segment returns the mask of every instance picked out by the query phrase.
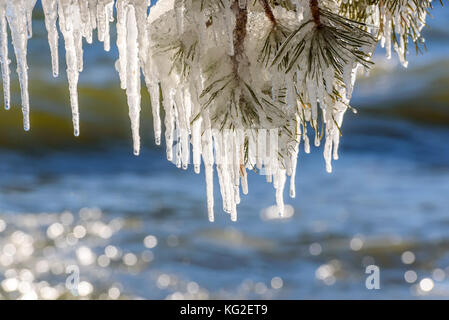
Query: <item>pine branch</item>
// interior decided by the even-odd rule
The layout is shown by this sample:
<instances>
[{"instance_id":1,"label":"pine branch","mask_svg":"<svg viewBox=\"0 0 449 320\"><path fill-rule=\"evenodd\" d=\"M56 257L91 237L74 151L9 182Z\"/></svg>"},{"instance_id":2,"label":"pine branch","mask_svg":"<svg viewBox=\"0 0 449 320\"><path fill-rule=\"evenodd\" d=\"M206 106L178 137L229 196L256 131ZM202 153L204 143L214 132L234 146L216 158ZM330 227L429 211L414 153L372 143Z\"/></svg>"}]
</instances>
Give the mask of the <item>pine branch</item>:
<instances>
[{"instance_id":1,"label":"pine branch","mask_svg":"<svg viewBox=\"0 0 449 320\"><path fill-rule=\"evenodd\" d=\"M278 23L276 25L272 25L264 41L258 60L264 67L268 67L270 62L273 57L278 51L282 44L285 40L290 32L287 28L282 25Z\"/></svg>"},{"instance_id":2,"label":"pine branch","mask_svg":"<svg viewBox=\"0 0 449 320\"><path fill-rule=\"evenodd\" d=\"M310 7L312 14L312 20L307 21L290 34L279 49L271 65L278 65L278 68L286 73L290 72L296 68L306 72L305 77L311 79L318 79L318 81L322 81L325 68L332 67L338 77L343 77L344 70L344 66L352 60L368 67L372 64L369 60L370 57L362 50L364 46L370 46L374 44L375 40L370 34L360 28L357 23L318 7L317 0L310 0ZM299 63L304 60L308 66L305 68ZM314 27L310 30L310 23L314 23Z\"/></svg>"}]
</instances>

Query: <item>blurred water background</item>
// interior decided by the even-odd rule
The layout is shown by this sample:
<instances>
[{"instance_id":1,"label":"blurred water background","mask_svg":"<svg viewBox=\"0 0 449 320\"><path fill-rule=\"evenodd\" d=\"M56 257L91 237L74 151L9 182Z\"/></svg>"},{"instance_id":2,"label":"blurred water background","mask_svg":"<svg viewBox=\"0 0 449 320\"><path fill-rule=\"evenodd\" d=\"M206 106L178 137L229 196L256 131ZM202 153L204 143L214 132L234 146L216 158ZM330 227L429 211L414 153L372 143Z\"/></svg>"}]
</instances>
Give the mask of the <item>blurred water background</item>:
<instances>
[{"instance_id":1,"label":"blurred water background","mask_svg":"<svg viewBox=\"0 0 449 320\"><path fill-rule=\"evenodd\" d=\"M271 299L336 298L367 299L449 298L449 34L449 10L437 4L424 34L429 52L417 56L411 51L409 69L401 68L396 59L385 61L383 49L377 49L377 64L370 77L359 78L352 103L360 111L356 116L348 111L343 128L340 159L334 163L334 174L325 173L322 150L314 149L311 155L300 154L297 199L287 199L288 218L276 219L269 207L275 202L273 188L255 173L250 176L250 194L241 201L238 223L234 223L217 207L215 224L207 221L204 175L195 175L190 167L186 173L165 160L165 151L153 144L149 98L143 88L142 134L144 149L140 157L133 156L126 100L113 65L117 55L116 48L105 54L101 44L85 45L85 69L80 78L81 137L73 138L64 57L61 51L61 77L52 79L49 52L41 11L35 10L34 35L29 42L31 133L23 133L17 77L13 74L13 106L11 111L0 110L0 299L75 299L79 298L108 299L133 298L163 299L252 298ZM380 290L367 290L365 286L365 267L372 264L380 268ZM66 288L67 266L78 266L80 278L78 290L72 292ZM221 202L216 190L216 203Z\"/></svg>"}]
</instances>

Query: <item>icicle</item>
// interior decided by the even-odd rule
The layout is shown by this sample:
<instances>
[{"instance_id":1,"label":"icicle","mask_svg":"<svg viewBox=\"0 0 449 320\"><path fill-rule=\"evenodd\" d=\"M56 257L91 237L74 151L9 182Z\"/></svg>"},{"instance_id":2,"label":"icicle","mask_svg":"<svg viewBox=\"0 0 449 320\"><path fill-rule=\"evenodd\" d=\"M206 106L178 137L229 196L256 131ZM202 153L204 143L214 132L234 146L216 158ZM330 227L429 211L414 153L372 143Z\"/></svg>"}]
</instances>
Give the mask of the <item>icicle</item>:
<instances>
[{"instance_id":1,"label":"icicle","mask_svg":"<svg viewBox=\"0 0 449 320\"><path fill-rule=\"evenodd\" d=\"M98 1L94 0L88 0L89 15L89 19L91 26L92 29L97 29L98 24L97 21L97 9Z\"/></svg>"},{"instance_id":2,"label":"icicle","mask_svg":"<svg viewBox=\"0 0 449 320\"><path fill-rule=\"evenodd\" d=\"M247 141L245 141L245 145L244 149L245 149L247 153L246 161L248 161L245 163L245 158L244 161L242 161L246 164L246 168L250 170L255 170L257 167L257 145L258 133L257 129L247 129Z\"/></svg>"},{"instance_id":3,"label":"icicle","mask_svg":"<svg viewBox=\"0 0 449 320\"><path fill-rule=\"evenodd\" d=\"M271 129L269 138L270 144L270 151L269 149L270 155L270 168L272 173L274 173L279 170L278 169L279 149L279 130L277 129Z\"/></svg>"},{"instance_id":4,"label":"icicle","mask_svg":"<svg viewBox=\"0 0 449 320\"><path fill-rule=\"evenodd\" d=\"M48 42L50 47L52 66L53 76L56 77L59 75L59 65L58 42L57 17L58 16L57 1L55 0L42 0L42 4L44 12L45 18L45 23L48 34Z\"/></svg>"},{"instance_id":5,"label":"icicle","mask_svg":"<svg viewBox=\"0 0 449 320\"><path fill-rule=\"evenodd\" d=\"M334 124L330 125L329 123L326 128L326 136L324 150L323 152L326 165L326 171L329 173L333 172L332 171L332 152L333 134L332 136Z\"/></svg>"},{"instance_id":6,"label":"icicle","mask_svg":"<svg viewBox=\"0 0 449 320\"><path fill-rule=\"evenodd\" d=\"M8 36L7 31L6 8L6 0L1 0L0 3L0 59L2 74L3 83L4 99L4 106L7 111L10 107L10 70L9 65L10 63L8 55Z\"/></svg>"},{"instance_id":7,"label":"icicle","mask_svg":"<svg viewBox=\"0 0 449 320\"><path fill-rule=\"evenodd\" d=\"M266 152L266 129L259 129L258 133L257 146L257 167L260 171L262 169L262 165L263 165Z\"/></svg>"},{"instance_id":8,"label":"icicle","mask_svg":"<svg viewBox=\"0 0 449 320\"><path fill-rule=\"evenodd\" d=\"M241 179L242 191L244 195L247 195L249 190L248 189L248 184L246 168L245 169L242 165L241 170Z\"/></svg>"},{"instance_id":9,"label":"icicle","mask_svg":"<svg viewBox=\"0 0 449 320\"><path fill-rule=\"evenodd\" d=\"M127 76L126 85L126 91L129 109L129 115L131 122L132 132L134 144L134 154L137 155L140 153L140 135L139 131L140 125L141 98L140 91L141 87L140 66L138 56L138 33L134 6L128 6L127 15L127 28L126 26L127 34L127 61L126 70Z\"/></svg>"},{"instance_id":10,"label":"icicle","mask_svg":"<svg viewBox=\"0 0 449 320\"><path fill-rule=\"evenodd\" d=\"M179 102L177 103L180 122L179 126L180 126L181 139L182 149L181 157L182 163L182 169L187 170L190 159L190 123L191 109L190 96L188 92L184 86L179 92Z\"/></svg>"},{"instance_id":11,"label":"icicle","mask_svg":"<svg viewBox=\"0 0 449 320\"><path fill-rule=\"evenodd\" d=\"M98 37L99 41L104 43L104 47L105 51L109 51L110 45L110 33L109 35L110 29L109 24L113 18L112 15L113 11L113 7L114 1L110 0L98 0L96 8L96 19L98 27Z\"/></svg>"},{"instance_id":12,"label":"icicle","mask_svg":"<svg viewBox=\"0 0 449 320\"><path fill-rule=\"evenodd\" d=\"M205 115L204 125L206 129L202 137L202 154L205 167L205 174L207 193L207 204L209 221L214 222L214 200L213 189L214 185L213 178L213 167L214 161L212 132L210 126L210 122L207 111Z\"/></svg>"},{"instance_id":13,"label":"icicle","mask_svg":"<svg viewBox=\"0 0 449 320\"><path fill-rule=\"evenodd\" d=\"M187 170L189 162L190 157L189 140L189 135L187 129L183 128L182 128L178 131L180 131L181 145L182 146L181 153L181 161L183 170Z\"/></svg>"},{"instance_id":14,"label":"icicle","mask_svg":"<svg viewBox=\"0 0 449 320\"><path fill-rule=\"evenodd\" d=\"M32 12L37 1L38 0L27 0L25 4L26 15L27 25L27 33L28 39L32 37L33 32L32 31Z\"/></svg>"},{"instance_id":15,"label":"icicle","mask_svg":"<svg viewBox=\"0 0 449 320\"><path fill-rule=\"evenodd\" d=\"M276 193L276 199L279 215L281 217L283 217L284 213L284 206L285 208L283 194L286 181L286 170L282 169L278 169L276 174L277 178L276 177L277 182Z\"/></svg>"},{"instance_id":16,"label":"icicle","mask_svg":"<svg viewBox=\"0 0 449 320\"><path fill-rule=\"evenodd\" d=\"M309 99L310 106L311 104L312 119L316 120L318 118L317 99L317 87L316 89L317 84L315 83L314 83L313 79L307 78L306 82L307 91Z\"/></svg>"},{"instance_id":17,"label":"icicle","mask_svg":"<svg viewBox=\"0 0 449 320\"><path fill-rule=\"evenodd\" d=\"M408 62L405 58L406 53L404 37L401 36L400 39L400 47L396 50L398 53L399 59L403 67L407 68L408 66Z\"/></svg>"},{"instance_id":18,"label":"icicle","mask_svg":"<svg viewBox=\"0 0 449 320\"><path fill-rule=\"evenodd\" d=\"M214 145L216 156L216 164L219 184L220 186L220 191L222 199L223 209L225 212L229 212L227 210L227 198L226 187L225 187L223 175L224 175L223 166L224 166L223 161L223 155L222 155L224 152L222 142L222 137L221 133L216 130L213 130L213 137Z\"/></svg>"},{"instance_id":19,"label":"icicle","mask_svg":"<svg viewBox=\"0 0 449 320\"><path fill-rule=\"evenodd\" d=\"M193 127L192 132L192 140L191 138L193 149L193 161L194 169L195 173L199 174L200 172L201 160L201 131L202 119L197 119L197 120L193 122L192 127Z\"/></svg>"},{"instance_id":20,"label":"icicle","mask_svg":"<svg viewBox=\"0 0 449 320\"><path fill-rule=\"evenodd\" d=\"M235 195L235 188L234 178L235 174L233 171L233 156L234 152L233 147L231 130L225 130L223 137L224 144L224 148L225 152L223 153L225 160L225 183L227 191L228 205L227 203L228 212L230 213L232 221L236 221L237 217L236 204L237 206Z\"/></svg>"},{"instance_id":21,"label":"icicle","mask_svg":"<svg viewBox=\"0 0 449 320\"><path fill-rule=\"evenodd\" d=\"M205 167L205 175L207 190L207 197L208 217L210 222L214 222L214 213L213 208L214 208L213 187L213 165L211 164L206 164Z\"/></svg>"},{"instance_id":22,"label":"icicle","mask_svg":"<svg viewBox=\"0 0 449 320\"><path fill-rule=\"evenodd\" d=\"M392 38L391 40L392 34L391 35L392 30L391 23L391 18L388 14L388 20L384 27L385 29L385 38L386 42L385 43L386 53L386 57L387 59L391 59L391 52Z\"/></svg>"},{"instance_id":23,"label":"icicle","mask_svg":"<svg viewBox=\"0 0 449 320\"><path fill-rule=\"evenodd\" d=\"M157 83L153 83L146 86L149 88L149 89L151 101L153 120L154 133L155 137L155 141L156 145L160 145L161 143L161 137L162 131L161 127L160 110L160 97L159 86Z\"/></svg>"},{"instance_id":24,"label":"icicle","mask_svg":"<svg viewBox=\"0 0 449 320\"><path fill-rule=\"evenodd\" d=\"M334 113L335 125L337 126L337 130L334 130L333 139L333 159L338 161L339 157L338 152L339 148L340 138L340 129L342 125L344 114L347 109L346 105L342 104L343 103L338 103L335 108L339 111Z\"/></svg>"},{"instance_id":25,"label":"icicle","mask_svg":"<svg viewBox=\"0 0 449 320\"><path fill-rule=\"evenodd\" d=\"M79 71L81 63L79 61L80 56L79 41L79 36L75 35L80 32L79 27L80 18L79 15L79 7L69 0L59 0L58 8L60 29L64 37L66 54L67 76L69 84L70 100L72 112L72 118L75 136L79 136L79 111L77 87L79 76Z\"/></svg>"},{"instance_id":26,"label":"icicle","mask_svg":"<svg viewBox=\"0 0 449 320\"><path fill-rule=\"evenodd\" d=\"M266 148L264 154L263 154L265 175L267 183L272 183L273 179L272 174L273 176L272 164L273 154L272 150L273 146L271 140L271 129L267 134L265 138Z\"/></svg>"},{"instance_id":27,"label":"icicle","mask_svg":"<svg viewBox=\"0 0 449 320\"><path fill-rule=\"evenodd\" d=\"M164 85L162 83L163 89L163 95L164 99L167 99L167 103L165 107L165 125L166 129L165 133L166 145L166 152L168 161L173 161L173 147L175 119L174 110L175 106L174 97L175 93L175 89L173 88L166 90Z\"/></svg>"},{"instance_id":28,"label":"icicle","mask_svg":"<svg viewBox=\"0 0 449 320\"><path fill-rule=\"evenodd\" d=\"M127 87L127 70L126 72L127 64L127 8L128 8L126 0L119 0L116 2L117 14L117 21L116 25L117 35L117 46L119 54L119 58L116 63L116 69L119 73L121 88L125 90Z\"/></svg>"},{"instance_id":29,"label":"icicle","mask_svg":"<svg viewBox=\"0 0 449 320\"><path fill-rule=\"evenodd\" d=\"M114 21L113 14L113 9L114 3L113 1L108 3L105 6L105 20L104 27L105 25L104 34L104 50L107 52L111 51L110 50L110 27L109 23Z\"/></svg>"},{"instance_id":30,"label":"icicle","mask_svg":"<svg viewBox=\"0 0 449 320\"><path fill-rule=\"evenodd\" d=\"M15 1L8 1L6 9L6 15L11 31L12 40L17 62L17 71L21 88L22 108L24 130L28 132L30 128L29 111L28 75L27 54L27 42L29 34L29 27L28 20L35 3L35 1L13 0Z\"/></svg>"},{"instance_id":31,"label":"icicle","mask_svg":"<svg viewBox=\"0 0 449 320\"><path fill-rule=\"evenodd\" d=\"M87 43L91 44L93 39L92 40L92 35L93 29L91 19L90 10L89 6L92 5L87 1L79 1L81 17L82 33L83 37L85 37Z\"/></svg>"},{"instance_id":32,"label":"icicle","mask_svg":"<svg viewBox=\"0 0 449 320\"><path fill-rule=\"evenodd\" d=\"M346 91L346 97L348 100L351 99L352 94L356 77L357 74L358 64L352 61L351 61L344 67L343 71L343 75Z\"/></svg>"},{"instance_id":33,"label":"icicle","mask_svg":"<svg viewBox=\"0 0 449 320\"><path fill-rule=\"evenodd\" d=\"M309 154L310 152L310 142L309 138L307 134L307 128L303 123L303 135L302 135L304 143L304 149L305 153Z\"/></svg>"},{"instance_id":34,"label":"icicle","mask_svg":"<svg viewBox=\"0 0 449 320\"><path fill-rule=\"evenodd\" d=\"M178 110L179 109L175 108L175 121L176 131L175 129L176 142L175 147L174 145L175 150L174 154L176 155L175 162L177 168L181 168L182 166L182 156L183 146L181 136L182 135L181 131L179 127L179 121Z\"/></svg>"},{"instance_id":35,"label":"icicle","mask_svg":"<svg viewBox=\"0 0 449 320\"><path fill-rule=\"evenodd\" d=\"M293 151L291 155L291 160L292 172L290 178L290 197L295 199L296 195L296 188L295 183L297 167L297 163L301 138L301 120L299 116L300 115L296 115L295 128L296 133L296 137L295 137L298 142L294 142L294 147Z\"/></svg>"},{"instance_id":36,"label":"icicle","mask_svg":"<svg viewBox=\"0 0 449 320\"><path fill-rule=\"evenodd\" d=\"M151 65L151 60L150 62L148 58L149 48L149 43L148 39L150 38L147 21L148 15L148 8L152 1L138 0L133 0L134 5L137 24L138 32L139 54L139 58L142 70L145 77L145 81L149 82L150 80L154 82L156 77L153 75L148 74L148 71L151 71L147 65Z\"/></svg>"}]
</instances>

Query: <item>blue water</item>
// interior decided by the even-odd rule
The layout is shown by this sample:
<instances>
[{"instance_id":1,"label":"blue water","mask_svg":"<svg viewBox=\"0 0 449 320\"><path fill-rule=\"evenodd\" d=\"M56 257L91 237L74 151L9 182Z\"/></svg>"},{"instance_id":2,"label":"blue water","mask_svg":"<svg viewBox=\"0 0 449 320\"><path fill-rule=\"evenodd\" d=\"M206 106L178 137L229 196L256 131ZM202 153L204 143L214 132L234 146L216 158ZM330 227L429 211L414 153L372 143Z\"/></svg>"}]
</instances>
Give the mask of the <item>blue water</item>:
<instances>
[{"instance_id":1,"label":"blue water","mask_svg":"<svg viewBox=\"0 0 449 320\"><path fill-rule=\"evenodd\" d=\"M296 199L286 199L291 217L284 219L267 219L267 208L275 203L273 188L254 172L249 178L250 191L239 207L239 220L235 224L220 209L221 199L216 185L216 223L208 223L203 174L195 175L192 169L183 171L166 161L164 150L146 145L140 157L132 156L131 141L117 143L111 140L108 146L49 149L31 153L27 148L13 150L4 148L0 150L0 298L10 299L21 298L177 298L260 298L264 299L343 298L447 298L449 294L449 145L449 127L365 112L369 108L389 108L393 102L415 95L424 96L429 87L449 70L435 67L437 61L446 61L449 50L449 37L444 25L449 17L448 10L437 8L429 22L431 29L427 34L429 52L424 56L410 57L410 68L404 71L397 64L384 61L380 49L376 57L381 67L373 71L372 78L361 79L352 102L360 109L358 115L348 114L344 123L340 159L334 163L334 174L325 173L321 149L314 149L311 155L300 154ZM80 286L76 297L65 286L65 267L76 264L80 269ZM365 286L365 266L376 264L380 270L380 290L368 290ZM108 72L88 71L81 77L85 84L101 86L101 79L115 73L110 66ZM86 51L87 64L98 63L100 49ZM48 57L37 56L37 69L49 68ZM31 46L44 48L45 40L38 38Z\"/></svg>"}]
</instances>

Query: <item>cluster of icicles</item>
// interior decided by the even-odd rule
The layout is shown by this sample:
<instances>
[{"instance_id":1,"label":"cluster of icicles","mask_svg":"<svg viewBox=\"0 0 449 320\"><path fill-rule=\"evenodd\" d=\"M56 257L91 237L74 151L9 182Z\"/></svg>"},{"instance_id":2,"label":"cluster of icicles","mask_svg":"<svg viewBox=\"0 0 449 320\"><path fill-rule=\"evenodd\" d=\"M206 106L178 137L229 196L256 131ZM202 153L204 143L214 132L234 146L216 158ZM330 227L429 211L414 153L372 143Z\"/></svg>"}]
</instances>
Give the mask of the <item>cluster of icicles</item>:
<instances>
[{"instance_id":1,"label":"cluster of icicles","mask_svg":"<svg viewBox=\"0 0 449 320\"><path fill-rule=\"evenodd\" d=\"M391 59L392 53L392 48L397 53L400 63L405 67L409 66L406 58L409 36L413 42L419 42L424 40L421 36L421 32L426 23L427 11L431 6L432 0L423 0L419 2L419 8L416 1L410 0L397 0L396 6L389 6L389 2L386 2L386 5L379 8L375 6L371 6L367 8L368 17L367 24L373 26L382 26L382 31L380 35L380 43L382 48L385 48L387 59ZM361 0L351 0L356 3ZM396 43L392 40L396 38Z\"/></svg>"},{"instance_id":2,"label":"cluster of icicles","mask_svg":"<svg viewBox=\"0 0 449 320\"><path fill-rule=\"evenodd\" d=\"M284 209L283 195L287 177L290 176L290 196L295 198L295 177L300 141L304 141L305 153L310 152L307 123L316 128L318 108L322 109L325 126L325 142L324 153L327 170L331 171L331 158L338 159L339 131L355 79L356 64L351 61L344 70L343 102L326 101L324 91L332 91L334 69L330 68L326 71L327 89L324 83L305 85L309 108L303 107L296 98L293 77L265 68L256 62L261 44L270 27L270 22L257 2L240 0L238 6L256 8L249 13L244 51L250 63L242 63L240 72L253 89L252 94L259 95L269 83L274 96L280 95L281 87L286 88L285 97L286 103L282 105L280 115L267 115L262 108L257 111L260 122L258 127L249 127L243 123L242 116L229 111L226 95L218 96L206 109L200 93L212 82L222 80L232 67L229 57L234 55L233 35L236 19L231 7L233 0L221 0L225 8L213 5L214 1L190 0L160 0L154 5L148 0L41 0L50 47L53 75L59 76L58 40L60 31L63 37L75 136L80 134L77 86L79 75L83 68L83 42L92 43L96 29L98 40L104 43L104 50L109 51L111 44L110 33L111 23L115 21L119 58L115 66L119 74L121 88L126 90L134 144L134 154L138 154L140 150L139 128L141 104L141 74L143 74L151 99L156 144L161 144L162 126L160 115L162 106L165 113L165 136L168 159L184 169L192 162L195 172L199 173L202 160L205 170L209 221L214 221L213 175L216 167L225 212L235 221L237 217L236 207L240 200L240 187L245 195L248 191L247 170L259 169L276 188L276 200L281 216ZM8 25L14 49L20 86L25 130L30 130L27 64L27 41L32 35L32 12L37 0L0 0L0 57L3 81L5 108L10 107L10 61L8 55ZM293 28L310 17L309 1L294 0L297 5L296 12L290 12L278 6L274 9L275 16ZM229 114L232 119L230 127L222 128L216 119ZM172 53L177 51L187 65L173 67L175 60ZM315 145L321 144L317 129ZM210 75L210 65L216 65ZM204 3L212 5L199 9ZM237 89L233 94L243 94Z\"/></svg>"}]
</instances>

